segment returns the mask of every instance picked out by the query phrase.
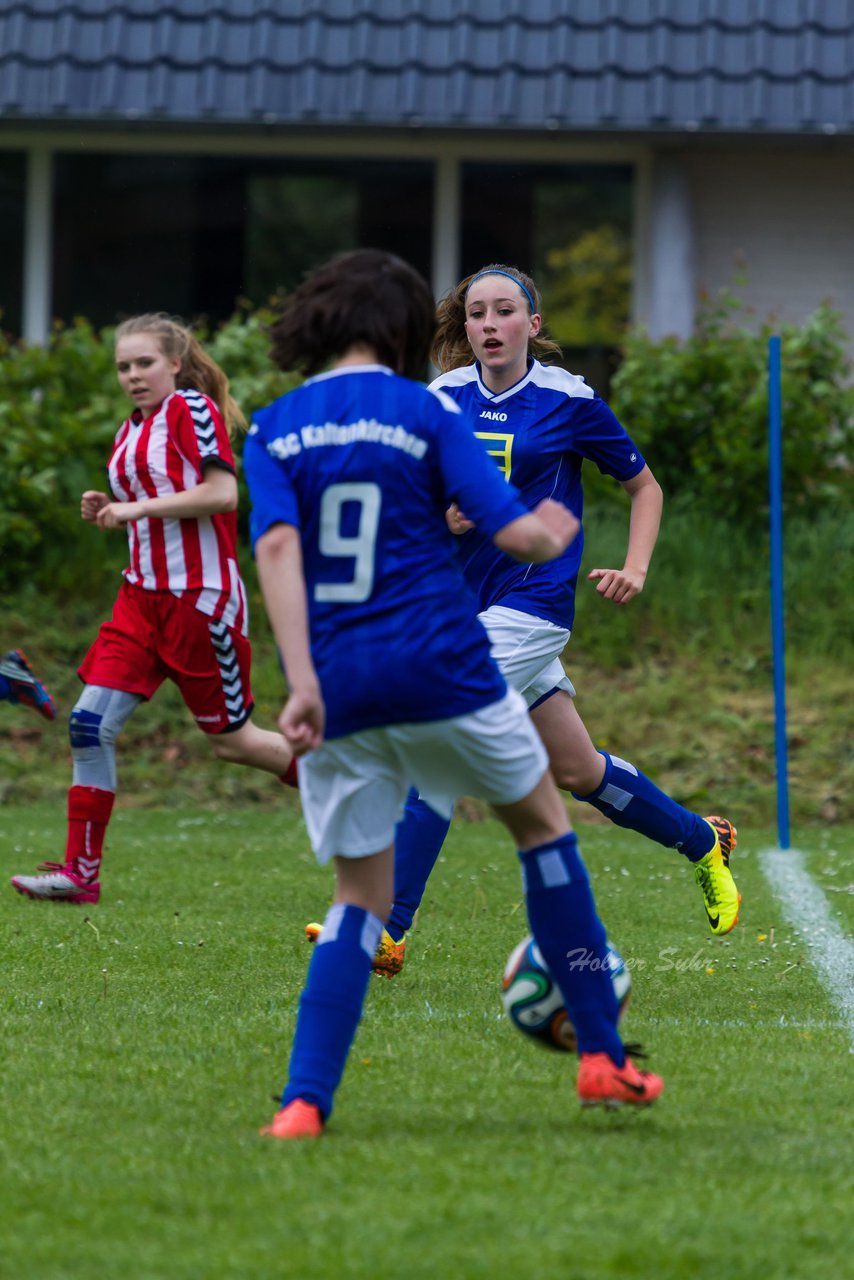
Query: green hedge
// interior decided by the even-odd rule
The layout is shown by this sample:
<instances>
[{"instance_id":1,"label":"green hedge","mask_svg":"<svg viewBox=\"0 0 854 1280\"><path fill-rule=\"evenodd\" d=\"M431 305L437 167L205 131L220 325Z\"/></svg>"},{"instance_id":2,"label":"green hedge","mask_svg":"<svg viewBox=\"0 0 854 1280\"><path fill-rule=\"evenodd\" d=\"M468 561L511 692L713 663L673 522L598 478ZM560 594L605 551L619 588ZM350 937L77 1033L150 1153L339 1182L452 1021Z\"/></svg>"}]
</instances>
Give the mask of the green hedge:
<instances>
[{"instance_id":1,"label":"green hedge","mask_svg":"<svg viewBox=\"0 0 854 1280\"><path fill-rule=\"evenodd\" d=\"M115 431L128 410L114 373L112 329L96 332L84 319L53 331L47 347L28 347L0 338L0 590L7 592L30 583L38 589L81 590L115 572L124 563L124 538L99 536L79 518L79 496L86 487L105 488L105 465ZM738 304L729 296L701 309L696 336L683 343L670 339L654 343L640 331L629 334L612 390L613 407L649 459L665 489L669 510L695 509L754 530L765 526L767 501L767 324L756 331L739 324ZM785 496L790 512L851 505L851 471L842 462L851 458L854 412L846 338L835 312L822 306L801 327L782 326ZM207 339L208 348L230 377L233 392L247 415L294 385L297 379L274 370L268 359L267 312L238 315ZM617 486L598 483L593 473L587 478L594 495L607 501L622 496Z\"/></svg>"},{"instance_id":2,"label":"green hedge","mask_svg":"<svg viewBox=\"0 0 854 1280\"><path fill-rule=\"evenodd\" d=\"M612 406L648 459L671 504L700 510L751 529L767 528L768 494L768 337L775 332L780 335L782 356L783 475L784 500L789 514L809 514L829 504L851 506L852 491L850 464L854 442L854 407L847 339L836 313L824 304L800 326L763 324L757 328L738 324L742 305L729 293L700 307L695 334L686 341L652 341L641 330L631 334L625 343L624 358L612 382Z\"/></svg>"}]
</instances>

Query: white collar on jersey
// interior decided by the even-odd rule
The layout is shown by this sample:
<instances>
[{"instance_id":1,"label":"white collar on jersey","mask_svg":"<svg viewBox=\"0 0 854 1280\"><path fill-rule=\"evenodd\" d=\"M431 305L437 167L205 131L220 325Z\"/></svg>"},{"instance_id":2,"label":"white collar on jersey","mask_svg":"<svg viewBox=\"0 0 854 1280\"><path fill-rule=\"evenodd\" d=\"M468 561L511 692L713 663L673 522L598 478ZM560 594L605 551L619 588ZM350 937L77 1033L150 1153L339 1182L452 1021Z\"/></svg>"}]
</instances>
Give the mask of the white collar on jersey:
<instances>
[{"instance_id":1,"label":"white collar on jersey","mask_svg":"<svg viewBox=\"0 0 854 1280\"><path fill-rule=\"evenodd\" d=\"M529 357L529 364L525 375L510 387L499 393L492 392L484 383L481 376L481 367L478 361L474 365L478 387L484 397L496 404L514 395L529 383L533 377L538 363L533 357Z\"/></svg>"},{"instance_id":2,"label":"white collar on jersey","mask_svg":"<svg viewBox=\"0 0 854 1280\"><path fill-rule=\"evenodd\" d=\"M438 376L430 385L430 389L446 389L474 384L485 399L494 404L500 404L518 393L532 383L537 387L573 398L594 398L595 393L580 375L573 374L559 366L544 365L533 357L527 374L505 391L495 394L484 384L480 376L480 366L476 363L460 367Z\"/></svg>"},{"instance_id":3,"label":"white collar on jersey","mask_svg":"<svg viewBox=\"0 0 854 1280\"><path fill-rule=\"evenodd\" d=\"M309 385L332 378L352 373L361 373L379 372L393 377L393 371L389 367L375 363L360 365L352 364L322 372L307 379L303 385Z\"/></svg>"}]
</instances>

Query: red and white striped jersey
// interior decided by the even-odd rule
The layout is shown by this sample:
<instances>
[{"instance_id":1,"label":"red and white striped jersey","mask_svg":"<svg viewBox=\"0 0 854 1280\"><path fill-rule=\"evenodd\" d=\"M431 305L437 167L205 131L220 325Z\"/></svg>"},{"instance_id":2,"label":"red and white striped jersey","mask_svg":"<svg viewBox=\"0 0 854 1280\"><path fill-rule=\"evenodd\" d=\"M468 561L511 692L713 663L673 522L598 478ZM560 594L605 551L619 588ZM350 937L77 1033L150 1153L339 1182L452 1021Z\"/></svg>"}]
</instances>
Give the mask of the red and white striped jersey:
<instances>
[{"instance_id":1,"label":"red and white striped jersey","mask_svg":"<svg viewBox=\"0 0 854 1280\"><path fill-rule=\"evenodd\" d=\"M169 591L178 596L189 595L198 610L247 634L246 594L237 563L237 516L232 512L192 518L145 518L127 524L131 564L123 572L128 582L150 591ZM152 415L145 417L137 410L118 430L108 468L110 487L117 501L136 501L190 490L202 482L204 465L212 461L234 472L234 458L224 421L215 402L195 390L179 390L165 399Z\"/></svg>"}]
</instances>

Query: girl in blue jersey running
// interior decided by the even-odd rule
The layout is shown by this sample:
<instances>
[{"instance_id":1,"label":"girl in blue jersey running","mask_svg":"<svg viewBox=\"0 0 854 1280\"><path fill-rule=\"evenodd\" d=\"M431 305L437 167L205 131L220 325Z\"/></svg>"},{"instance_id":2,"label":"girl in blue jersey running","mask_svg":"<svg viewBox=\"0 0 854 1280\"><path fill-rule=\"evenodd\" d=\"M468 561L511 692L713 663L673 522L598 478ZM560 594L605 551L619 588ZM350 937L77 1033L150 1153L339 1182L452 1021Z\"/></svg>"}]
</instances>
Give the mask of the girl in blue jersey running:
<instances>
[{"instance_id":1,"label":"girl in blue jersey running","mask_svg":"<svg viewBox=\"0 0 854 1280\"><path fill-rule=\"evenodd\" d=\"M440 304L432 359L443 372L432 384L461 408L506 480L516 485L529 509L548 494L582 515L581 465L586 457L623 486L631 501L628 544L623 568L593 568L587 576L603 599L624 606L642 591L659 529L662 500L660 488L639 450L608 407L579 377L545 362L561 355L558 346L544 336L535 281L514 267L493 263L463 280ZM729 855L736 842L735 827L724 817L703 818L673 801L632 764L595 748L573 701L574 690L559 660L572 628L583 537L579 535L560 557L536 566L519 565L497 548L467 510L454 507L448 521L457 535L466 580L477 596L480 616L492 642L492 653L510 686L522 693L545 746L556 783L618 824L678 850L693 863L711 930L724 935L737 923L740 898L729 868ZM377 960L377 971L391 976L402 968L406 935L448 830L448 822L413 792L397 838L395 902Z\"/></svg>"},{"instance_id":2,"label":"girl in blue jersey running","mask_svg":"<svg viewBox=\"0 0 854 1280\"><path fill-rule=\"evenodd\" d=\"M323 1132L359 1021L374 956L393 899L394 833L410 783L415 782L435 812L448 818L460 794L480 795L492 804L518 846L531 930L564 996L579 1039L578 1095L583 1105L649 1105L662 1092L662 1079L636 1069L619 1038L617 1004L607 966L605 934L566 813L522 697L509 688L492 658L472 593L466 587L444 513L453 501L474 518L481 533L515 563L541 564L562 556L579 528L568 508L547 495L530 509L512 484L505 484L452 400L411 380L425 367L435 322L429 287L411 267L381 250L360 250L335 259L308 278L288 301L273 331L275 363L314 376L255 416L243 457L252 500L251 530L263 596L288 679L289 695L278 724L300 759L300 786L306 824L318 859L335 862L335 897L312 956L300 1007L282 1106L264 1133L282 1139L318 1137ZM579 965L569 958L579 946L591 962Z\"/></svg>"}]
</instances>

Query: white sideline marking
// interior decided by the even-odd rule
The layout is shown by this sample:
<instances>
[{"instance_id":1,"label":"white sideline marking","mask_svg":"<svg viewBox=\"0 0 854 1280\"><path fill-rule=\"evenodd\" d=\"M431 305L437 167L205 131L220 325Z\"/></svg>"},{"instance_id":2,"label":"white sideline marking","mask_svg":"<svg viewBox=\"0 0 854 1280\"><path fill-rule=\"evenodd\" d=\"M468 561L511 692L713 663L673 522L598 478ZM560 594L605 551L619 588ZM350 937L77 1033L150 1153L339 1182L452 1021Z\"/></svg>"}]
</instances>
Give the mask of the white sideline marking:
<instances>
[{"instance_id":1,"label":"white sideline marking","mask_svg":"<svg viewBox=\"0 0 854 1280\"><path fill-rule=\"evenodd\" d=\"M775 895L780 901L792 923L803 935L803 939L809 950L811 959L831 997L842 1013L850 1036L850 1052L854 1053L854 944L832 918L826 898L819 886L814 882L804 867L803 854L797 850L768 849L760 852L760 865Z\"/></svg>"},{"instance_id":2,"label":"white sideline marking","mask_svg":"<svg viewBox=\"0 0 854 1280\"><path fill-rule=\"evenodd\" d=\"M732 1018L714 1019L703 1017L688 1018L672 1017L648 1017L644 1020L652 1026L696 1027L701 1026L722 1029L767 1030L822 1031L827 1030L846 1030L846 1024L841 1020L824 1020L812 1019L800 1020L788 1019L784 1014L777 1019L748 1019Z\"/></svg>"}]
</instances>

